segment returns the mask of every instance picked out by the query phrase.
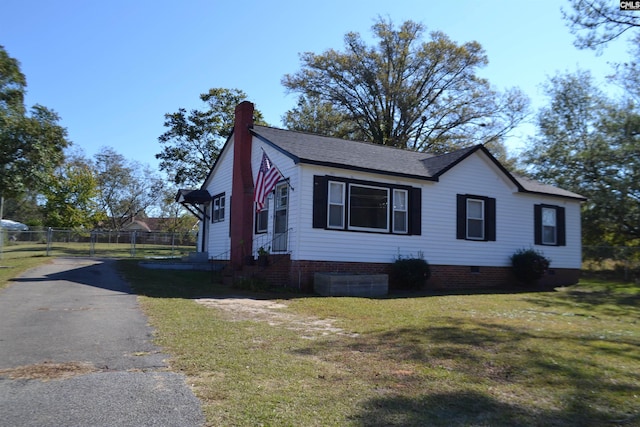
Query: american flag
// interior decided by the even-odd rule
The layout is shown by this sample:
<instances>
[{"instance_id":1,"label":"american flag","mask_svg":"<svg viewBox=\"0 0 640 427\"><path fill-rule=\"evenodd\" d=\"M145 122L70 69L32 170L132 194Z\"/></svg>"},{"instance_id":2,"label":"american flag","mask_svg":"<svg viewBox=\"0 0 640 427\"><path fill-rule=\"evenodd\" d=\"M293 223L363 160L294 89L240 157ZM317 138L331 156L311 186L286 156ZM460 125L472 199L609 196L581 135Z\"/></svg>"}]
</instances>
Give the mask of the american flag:
<instances>
[{"instance_id":1,"label":"american flag","mask_svg":"<svg viewBox=\"0 0 640 427\"><path fill-rule=\"evenodd\" d=\"M264 151L259 171L256 178L256 182L254 192L254 201L256 204L256 209L258 213L263 209L266 196L271 192L276 184L282 177L280 171L272 163Z\"/></svg>"}]
</instances>

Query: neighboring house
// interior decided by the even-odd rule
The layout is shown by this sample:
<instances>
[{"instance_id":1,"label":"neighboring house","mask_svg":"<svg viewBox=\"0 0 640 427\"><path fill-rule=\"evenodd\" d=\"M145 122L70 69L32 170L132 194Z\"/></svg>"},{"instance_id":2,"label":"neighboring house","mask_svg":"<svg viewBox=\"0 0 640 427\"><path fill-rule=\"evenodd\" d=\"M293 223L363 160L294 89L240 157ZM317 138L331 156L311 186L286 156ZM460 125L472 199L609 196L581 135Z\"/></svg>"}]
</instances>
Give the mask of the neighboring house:
<instances>
[{"instance_id":1,"label":"neighboring house","mask_svg":"<svg viewBox=\"0 0 640 427\"><path fill-rule=\"evenodd\" d=\"M122 230L129 231L154 232L159 232L163 230L163 227L166 223L171 221L171 219L165 218L152 217L148 217L140 220L134 219L127 223L122 226Z\"/></svg>"},{"instance_id":2,"label":"neighboring house","mask_svg":"<svg viewBox=\"0 0 640 427\"><path fill-rule=\"evenodd\" d=\"M132 221L125 224L122 228L123 231L132 231L151 232L152 230L150 226L149 225L147 220L144 221L140 220L132 220Z\"/></svg>"},{"instance_id":3,"label":"neighboring house","mask_svg":"<svg viewBox=\"0 0 640 427\"><path fill-rule=\"evenodd\" d=\"M514 280L510 271L510 256L519 249L534 248L551 260L550 270L543 280L548 284L569 284L577 282L581 265L580 203L586 199L577 194L517 176L509 172L481 145L438 156L377 145L253 125L253 103L243 102L237 106L235 128L200 190L181 190L176 197L201 219L197 251L207 252L209 259L228 259L235 271L242 271L247 257L256 254L260 247L268 249L272 255L281 255L276 267L278 280L292 286L310 289L314 272L384 272L396 258L422 256L431 264L433 286L460 287L502 285ZM284 176L267 199L263 210L257 214L253 198L255 181L264 152Z\"/></svg>"}]
</instances>

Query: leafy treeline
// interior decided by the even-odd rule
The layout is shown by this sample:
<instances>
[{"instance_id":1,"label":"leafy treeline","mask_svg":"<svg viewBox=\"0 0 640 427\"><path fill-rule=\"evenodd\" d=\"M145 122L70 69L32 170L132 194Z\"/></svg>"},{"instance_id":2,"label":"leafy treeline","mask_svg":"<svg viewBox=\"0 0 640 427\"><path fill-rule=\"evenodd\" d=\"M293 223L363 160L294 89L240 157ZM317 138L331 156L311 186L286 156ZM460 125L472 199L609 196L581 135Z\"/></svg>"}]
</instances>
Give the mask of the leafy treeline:
<instances>
[{"instance_id":1,"label":"leafy treeline","mask_svg":"<svg viewBox=\"0 0 640 427\"><path fill-rule=\"evenodd\" d=\"M620 37L627 37L631 48L629 61L614 64L610 84L623 90L611 91L618 96L605 94L600 88L603 82L595 82L588 70L560 73L550 78L545 87L548 103L536 115L537 133L529 142L529 148L524 154L522 163L535 178L579 193L588 198L582 209L584 245L638 246L640 242L640 103L640 74L637 65L640 58L640 14L634 11L623 11L604 0L577 0L570 3L573 11L562 11L571 32L576 35L575 46L582 49L592 49L599 53L611 42L620 42Z\"/></svg>"},{"instance_id":2,"label":"leafy treeline","mask_svg":"<svg viewBox=\"0 0 640 427\"><path fill-rule=\"evenodd\" d=\"M66 139L67 131L58 123L60 119L54 111L38 104L29 109L23 104L27 83L18 61L10 56L4 48L0 45L0 216L17 219L32 225L71 228L83 227L88 228L120 229L135 218L144 219L148 210L152 207L176 218L176 212L169 213L175 192L171 189L165 190L163 182L155 172L137 162L126 159L111 148L105 147L92 159L88 159L80 152L71 151L71 142ZM168 230L178 224L175 220L166 224ZM193 221L189 221L188 228L193 225Z\"/></svg>"}]
</instances>

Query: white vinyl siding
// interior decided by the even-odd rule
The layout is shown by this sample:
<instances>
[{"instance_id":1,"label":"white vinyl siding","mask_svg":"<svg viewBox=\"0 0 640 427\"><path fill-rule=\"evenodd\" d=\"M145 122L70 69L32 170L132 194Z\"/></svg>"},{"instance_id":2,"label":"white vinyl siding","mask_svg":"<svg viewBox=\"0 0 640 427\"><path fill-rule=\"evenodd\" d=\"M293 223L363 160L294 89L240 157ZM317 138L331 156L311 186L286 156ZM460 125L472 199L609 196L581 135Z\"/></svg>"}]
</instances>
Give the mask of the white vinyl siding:
<instances>
[{"instance_id":1,"label":"white vinyl siding","mask_svg":"<svg viewBox=\"0 0 640 427\"><path fill-rule=\"evenodd\" d=\"M341 170L320 166L299 164L300 172L300 187L291 192L292 196L300 197L298 205L299 222L288 222L300 233L290 254L293 260L305 260L351 262L391 262L399 256L414 256L424 253L424 258L433 265L486 266L509 267L509 257L520 248L534 246L534 205L539 204L559 206L566 210L566 246L543 246L544 255L552 259L551 268L581 268L580 201L535 194L519 193L517 187L483 154L479 152L470 156L442 175L438 182L399 178L364 172ZM376 182L391 188L396 185L421 188L421 235L385 233L342 232L312 227L314 176L330 176L328 182L346 182L353 180ZM456 208L456 194L478 195L496 200L496 240L484 242L456 238L457 223Z\"/></svg>"},{"instance_id":2,"label":"white vinyl siding","mask_svg":"<svg viewBox=\"0 0 640 427\"><path fill-rule=\"evenodd\" d=\"M216 162L215 168L211 175L210 179L206 182L206 188L211 195L224 196L224 209L223 218L214 222L215 217L211 211L212 219L208 229L208 237L205 250L208 252L210 258L217 258L228 259L230 246L229 228L230 224L229 217L229 211L232 194L232 188L233 150L231 145L230 149L224 151ZM215 199L212 204L213 211L215 211ZM218 210L221 205L218 202Z\"/></svg>"}]
</instances>

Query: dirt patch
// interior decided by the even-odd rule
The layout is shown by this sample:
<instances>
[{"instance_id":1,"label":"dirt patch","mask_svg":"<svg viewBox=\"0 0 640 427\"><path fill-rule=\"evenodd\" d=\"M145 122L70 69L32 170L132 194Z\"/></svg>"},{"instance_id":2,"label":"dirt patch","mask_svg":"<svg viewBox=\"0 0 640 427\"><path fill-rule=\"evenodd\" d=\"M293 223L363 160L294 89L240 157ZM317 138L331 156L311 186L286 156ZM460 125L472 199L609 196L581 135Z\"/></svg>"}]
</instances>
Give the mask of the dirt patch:
<instances>
[{"instance_id":1,"label":"dirt patch","mask_svg":"<svg viewBox=\"0 0 640 427\"><path fill-rule=\"evenodd\" d=\"M230 320L237 321L249 320L254 321L263 321L273 326L280 326L291 330L300 331L303 338L314 339L320 336L333 335L340 335L354 337L359 334L348 332L335 326L332 319L323 319L312 317L307 317L282 311L287 308L286 304L269 300L260 300L248 298L202 298L194 300L198 303L205 306L219 309L225 313Z\"/></svg>"},{"instance_id":2,"label":"dirt patch","mask_svg":"<svg viewBox=\"0 0 640 427\"><path fill-rule=\"evenodd\" d=\"M44 381L63 379L90 373L98 370L92 364L83 362L75 362L55 363L46 361L42 363L6 369L0 369L0 377L7 377L12 380L23 379L32 379Z\"/></svg>"}]
</instances>

